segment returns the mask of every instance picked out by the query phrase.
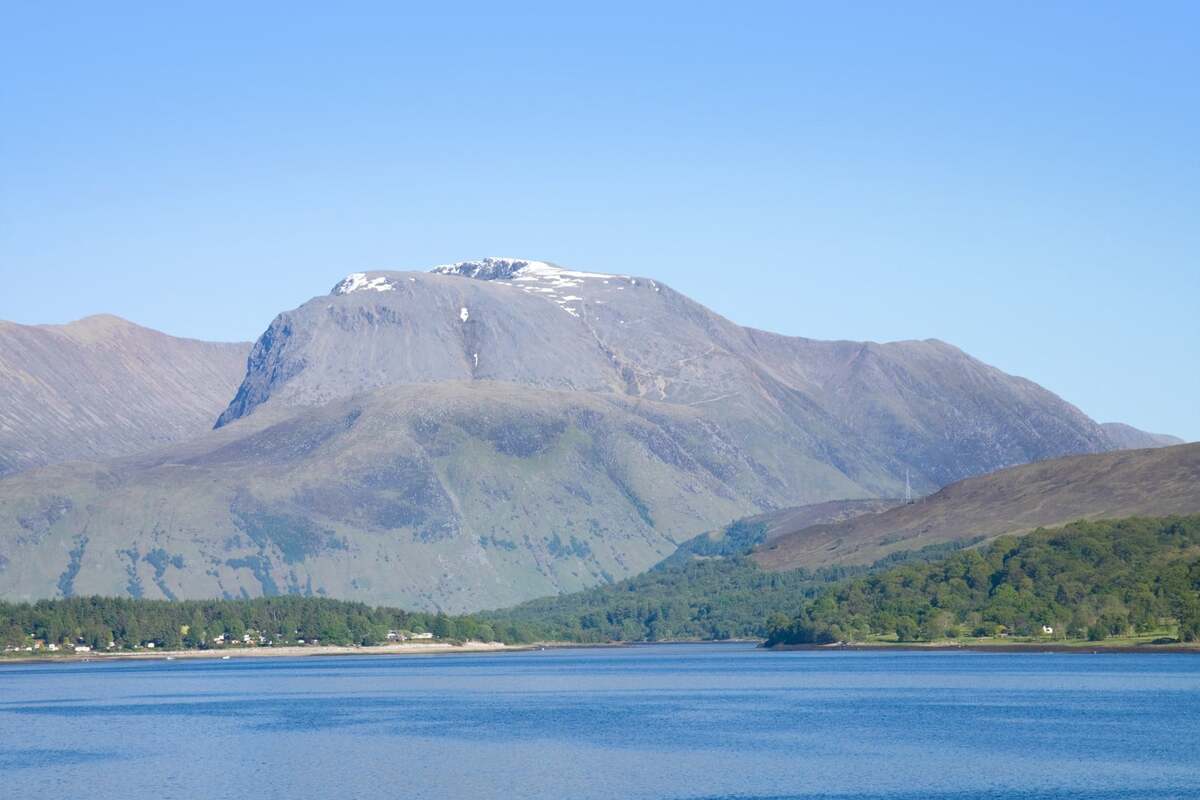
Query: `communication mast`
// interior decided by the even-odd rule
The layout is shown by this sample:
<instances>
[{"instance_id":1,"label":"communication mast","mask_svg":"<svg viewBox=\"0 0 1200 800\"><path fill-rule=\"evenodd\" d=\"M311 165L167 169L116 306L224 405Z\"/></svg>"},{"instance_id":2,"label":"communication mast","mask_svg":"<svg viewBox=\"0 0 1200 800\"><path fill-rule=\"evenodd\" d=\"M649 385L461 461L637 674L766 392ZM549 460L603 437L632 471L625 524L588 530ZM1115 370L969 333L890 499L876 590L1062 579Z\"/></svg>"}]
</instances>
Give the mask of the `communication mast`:
<instances>
[{"instance_id":1,"label":"communication mast","mask_svg":"<svg viewBox=\"0 0 1200 800\"><path fill-rule=\"evenodd\" d=\"M906 467L906 477L905 500L905 504L912 504L913 501L909 470Z\"/></svg>"}]
</instances>

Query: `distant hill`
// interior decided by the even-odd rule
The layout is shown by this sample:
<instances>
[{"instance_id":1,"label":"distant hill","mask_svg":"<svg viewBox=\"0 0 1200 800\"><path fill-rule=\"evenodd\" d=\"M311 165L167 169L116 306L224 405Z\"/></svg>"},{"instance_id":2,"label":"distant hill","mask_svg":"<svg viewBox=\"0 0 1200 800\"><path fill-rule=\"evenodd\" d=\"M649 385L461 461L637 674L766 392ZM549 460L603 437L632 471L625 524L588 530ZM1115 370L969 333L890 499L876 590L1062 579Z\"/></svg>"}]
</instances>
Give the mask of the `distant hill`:
<instances>
[{"instance_id":1,"label":"distant hill","mask_svg":"<svg viewBox=\"0 0 1200 800\"><path fill-rule=\"evenodd\" d=\"M1171 446L1185 443L1183 439L1171 435L1150 433L1122 423L1113 423L1102 423L1101 427L1116 447L1120 449L1140 449Z\"/></svg>"},{"instance_id":2,"label":"distant hill","mask_svg":"<svg viewBox=\"0 0 1200 800\"><path fill-rule=\"evenodd\" d=\"M208 430L232 394L244 372L249 343L221 344L172 337L113 316L101 315L64 325L23 325L0 321L0 476L25 469L66 460L94 460L130 454L182 440Z\"/></svg>"},{"instance_id":3,"label":"distant hill","mask_svg":"<svg viewBox=\"0 0 1200 800\"><path fill-rule=\"evenodd\" d=\"M1073 520L1200 513L1200 443L1154 449L1110 452L1036 462L957 482L918 502L832 524L803 527L759 546L753 557L763 568L778 571L841 564L870 563L893 552L974 537L987 537L1026 532L1038 527L1064 524Z\"/></svg>"}]
</instances>

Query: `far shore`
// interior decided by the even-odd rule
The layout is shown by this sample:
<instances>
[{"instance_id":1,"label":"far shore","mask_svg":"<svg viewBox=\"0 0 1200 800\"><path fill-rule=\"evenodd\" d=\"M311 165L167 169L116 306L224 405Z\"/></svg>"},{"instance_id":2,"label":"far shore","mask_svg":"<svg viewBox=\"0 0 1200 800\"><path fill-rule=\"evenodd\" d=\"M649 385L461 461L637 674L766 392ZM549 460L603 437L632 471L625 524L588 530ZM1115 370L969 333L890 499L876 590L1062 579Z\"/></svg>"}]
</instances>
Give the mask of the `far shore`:
<instances>
[{"instance_id":1,"label":"far shore","mask_svg":"<svg viewBox=\"0 0 1200 800\"><path fill-rule=\"evenodd\" d=\"M960 651L995 653L1059 653L1076 654L1121 653L1138 654L1177 653L1200 654L1200 643L1174 643L1154 644L1150 642L1131 643L1075 642L1019 642L1003 643L991 641L979 642L955 642L943 641L926 643L918 642L842 642L827 644L806 644L776 645L766 649L774 651L856 651L860 652L881 651L947 652Z\"/></svg>"},{"instance_id":2,"label":"far shore","mask_svg":"<svg viewBox=\"0 0 1200 800\"><path fill-rule=\"evenodd\" d=\"M474 653L493 653L556 649L646 647L686 644L762 644L761 640L738 639L717 641L699 640L679 640L655 642L613 642L597 643L547 642L513 645L496 642L413 642L366 646L308 645L233 647L210 649L111 651L6 654L0 657L0 664L71 663L136 660L151 661L180 660L218 660L336 656L426 656ZM779 645L763 648L768 652L806 651L811 652L978 652L1003 654L1030 653L1061 653L1082 655L1108 653L1149 654L1172 653L1200 654L1200 643L1102 642L1070 641L1056 643L1031 641L999 642L993 640L973 642L898 642L882 641Z\"/></svg>"},{"instance_id":3,"label":"far shore","mask_svg":"<svg viewBox=\"0 0 1200 800\"><path fill-rule=\"evenodd\" d=\"M363 646L317 645L304 646L300 645L171 650L147 649L132 651L92 651L81 653L68 652L52 653L41 652L8 656L0 659L0 663L26 663L89 662L135 660L174 660L264 658L287 658L319 656L366 655L425 655L497 652L536 649L538 645L508 645L497 642L466 641L461 643L443 642L417 643L413 642Z\"/></svg>"}]
</instances>

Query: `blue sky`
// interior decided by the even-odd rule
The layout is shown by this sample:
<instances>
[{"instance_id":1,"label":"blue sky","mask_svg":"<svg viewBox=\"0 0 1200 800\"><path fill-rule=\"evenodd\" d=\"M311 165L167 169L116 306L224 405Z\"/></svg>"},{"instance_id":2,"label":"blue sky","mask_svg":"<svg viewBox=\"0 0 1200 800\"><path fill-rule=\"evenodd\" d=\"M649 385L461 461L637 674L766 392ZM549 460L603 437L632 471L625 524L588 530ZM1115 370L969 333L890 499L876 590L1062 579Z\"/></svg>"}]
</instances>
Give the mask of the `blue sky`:
<instances>
[{"instance_id":1,"label":"blue sky","mask_svg":"<svg viewBox=\"0 0 1200 800\"><path fill-rule=\"evenodd\" d=\"M457 5L457 15L414 14L383 3L336 16L296 5L163 7L176 4L5 8L0 31L0 319L56 323L108 311L174 334L217 339L254 339L277 312L325 291L350 270L415 268L488 254L540 258L580 268L652 275L743 324L809 337L885 340L936 337L1058 392L1096 418L1200 438L1200 4L1130 3L753 4L605 5L605 14L570 14L553 5Z\"/></svg>"}]
</instances>

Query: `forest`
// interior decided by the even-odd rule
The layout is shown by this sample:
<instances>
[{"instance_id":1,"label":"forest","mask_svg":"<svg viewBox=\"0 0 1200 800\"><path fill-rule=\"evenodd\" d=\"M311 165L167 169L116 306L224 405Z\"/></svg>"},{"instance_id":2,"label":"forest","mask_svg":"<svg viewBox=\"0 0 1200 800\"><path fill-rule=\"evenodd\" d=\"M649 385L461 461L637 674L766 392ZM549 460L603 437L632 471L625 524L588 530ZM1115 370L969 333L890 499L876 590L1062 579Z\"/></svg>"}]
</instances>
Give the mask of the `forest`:
<instances>
[{"instance_id":1,"label":"forest","mask_svg":"<svg viewBox=\"0 0 1200 800\"><path fill-rule=\"evenodd\" d=\"M0 602L0 647L9 648L26 647L32 639L47 644L83 644L95 650L128 649L150 646L169 649L214 647L244 643L268 646L307 644L369 645L385 643L392 636L428 633L441 640L479 640L512 643L532 641L533 632L514 626L495 627L470 615L458 616L413 612L316 597L287 595L244 600L178 601L96 597L82 597L13 604Z\"/></svg>"},{"instance_id":2,"label":"forest","mask_svg":"<svg viewBox=\"0 0 1200 800\"><path fill-rule=\"evenodd\" d=\"M768 619L797 614L807 601L832 584L898 563L936 559L968 543L943 544L893 555L871 565L839 566L774 573L761 570L747 553L765 532L736 521L715 540L703 535L683 544L677 552L649 571L615 583L565 595L532 600L512 608L482 614L481 618L499 626L534 631L541 640L582 642L760 639L768 634Z\"/></svg>"},{"instance_id":3,"label":"forest","mask_svg":"<svg viewBox=\"0 0 1200 800\"><path fill-rule=\"evenodd\" d=\"M1009 636L1097 640L1169 631L1182 642L1200 640L1200 516L1077 522L1057 529L1041 529L1022 537L1002 537L981 548L963 550L932 563L902 565L824 589L810 600L803 611L791 618L777 615L768 621L768 644L801 644L880 639L906 642Z\"/></svg>"}]
</instances>

